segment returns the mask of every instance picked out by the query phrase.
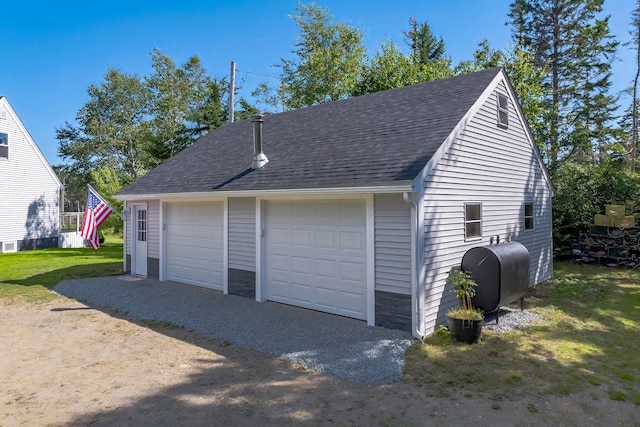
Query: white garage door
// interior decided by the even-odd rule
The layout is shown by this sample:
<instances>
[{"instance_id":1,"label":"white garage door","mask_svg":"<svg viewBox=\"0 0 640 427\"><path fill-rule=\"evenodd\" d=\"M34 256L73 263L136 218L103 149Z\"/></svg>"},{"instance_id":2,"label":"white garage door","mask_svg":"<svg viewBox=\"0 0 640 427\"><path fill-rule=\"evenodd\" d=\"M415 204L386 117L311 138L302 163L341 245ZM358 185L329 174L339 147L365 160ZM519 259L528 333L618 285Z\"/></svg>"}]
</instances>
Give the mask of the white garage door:
<instances>
[{"instance_id":1,"label":"white garage door","mask_svg":"<svg viewBox=\"0 0 640 427\"><path fill-rule=\"evenodd\" d=\"M319 200L315 201L268 201L266 207L265 241L266 263L265 267L267 299L275 301L345 316L366 320L366 204L364 200Z\"/></svg>"},{"instance_id":2,"label":"white garage door","mask_svg":"<svg viewBox=\"0 0 640 427\"><path fill-rule=\"evenodd\" d=\"M166 250L166 279L170 280L214 289L223 290L223 202L195 202L193 203L177 203L165 205L165 216L166 232L165 236Z\"/></svg>"}]
</instances>

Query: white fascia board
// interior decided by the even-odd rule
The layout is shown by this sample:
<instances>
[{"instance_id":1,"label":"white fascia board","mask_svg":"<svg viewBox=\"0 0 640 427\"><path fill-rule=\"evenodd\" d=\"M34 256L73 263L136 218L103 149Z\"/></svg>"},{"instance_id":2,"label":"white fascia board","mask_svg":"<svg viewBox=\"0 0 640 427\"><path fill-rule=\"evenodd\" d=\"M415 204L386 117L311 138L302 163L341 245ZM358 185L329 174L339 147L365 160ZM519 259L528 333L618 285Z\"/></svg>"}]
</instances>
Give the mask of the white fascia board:
<instances>
[{"instance_id":1,"label":"white fascia board","mask_svg":"<svg viewBox=\"0 0 640 427\"><path fill-rule=\"evenodd\" d=\"M126 201L152 199L160 199L165 201L172 200L190 200L233 197L255 197L278 196L298 196L321 195L342 195L372 193L378 194L387 193L397 193L401 192L412 191L413 186L411 181L402 182L402 183L387 185L354 187L333 187L319 188L285 189L252 190L234 191L189 192L183 193L168 193L129 195L115 195L114 199Z\"/></svg>"}]
</instances>

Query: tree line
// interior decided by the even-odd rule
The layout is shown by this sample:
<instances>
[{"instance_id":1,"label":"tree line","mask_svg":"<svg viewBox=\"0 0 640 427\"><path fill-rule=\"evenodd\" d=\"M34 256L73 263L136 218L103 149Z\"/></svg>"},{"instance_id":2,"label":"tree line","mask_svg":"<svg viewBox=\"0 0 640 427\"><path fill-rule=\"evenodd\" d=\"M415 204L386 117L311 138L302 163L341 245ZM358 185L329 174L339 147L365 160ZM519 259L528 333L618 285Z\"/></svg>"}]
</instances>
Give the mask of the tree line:
<instances>
[{"instance_id":1,"label":"tree line","mask_svg":"<svg viewBox=\"0 0 640 427\"><path fill-rule=\"evenodd\" d=\"M251 93L251 100L240 97L234 109L239 121L259 112L279 112L438 79L498 66L505 68L516 91L536 143L554 183L554 241L557 251L565 251L581 230L585 231L606 203L628 203L630 212L639 214L640 178L636 171L638 163L638 82L640 75L640 4L638 0L630 22L629 37L622 47L638 52L635 79L629 83L628 97L612 93L612 65L621 46L609 29L609 17L603 14L604 0L516 0L511 3L506 21L511 30L511 46L506 49L493 49L487 40L480 41L472 58L455 63L447 53L445 40L433 33L428 23L410 17L403 33L404 46L385 40L373 54L368 54L363 42L364 29L336 20L329 10L314 3L300 3L290 16L297 24L298 32L290 58L280 58L280 84L260 83ZM88 86L89 101L78 111L75 123L67 123L56 130L59 156L66 162L56 169L67 184L67 199L83 198L87 182L108 197L227 121L229 117L228 79L209 76L196 55L180 66L158 49L151 51L152 73L143 77L112 69L107 70L102 84ZM120 225L114 218L111 225L117 229Z\"/></svg>"}]
</instances>

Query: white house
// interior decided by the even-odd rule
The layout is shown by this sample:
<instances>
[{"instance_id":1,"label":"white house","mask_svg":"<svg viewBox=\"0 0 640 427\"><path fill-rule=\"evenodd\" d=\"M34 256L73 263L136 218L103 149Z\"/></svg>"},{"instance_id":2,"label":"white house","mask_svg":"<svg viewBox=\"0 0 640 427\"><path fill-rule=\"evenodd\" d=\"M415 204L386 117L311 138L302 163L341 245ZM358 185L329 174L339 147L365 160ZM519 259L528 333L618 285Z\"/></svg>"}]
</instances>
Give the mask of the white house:
<instances>
[{"instance_id":1,"label":"white house","mask_svg":"<svg viewBox=\"0 0 640 427\"><path fill-rule=\"evenodd\" d=\"M525 244L530 254L530 286L552 278L551 200L553 189L514 92L503 69L497 68L291 111L224 125L122 190L116 197L125 201L127 216L125 254L126 269L133 274L197 285L262 301L274 301L359 319L375 325L411 330L415 336L426 336L444 321L446 311L458 302L445 290L445 279L450 268L459 264L468 249L486 244L497 235Z\"/></svg>"},{"instance_id":2,"label":"white house","mask_svg":"<svg viewBox=\"0 0 640 427\"><path fill-rule=\"evenodd\" d=\"M61 183L38 147L5 97L0 96L0 179L4 184L0 197L0 252L11 252L23 250L57 247L60 232L59 215L59 198Z\"/></svg>"}]
</instances>

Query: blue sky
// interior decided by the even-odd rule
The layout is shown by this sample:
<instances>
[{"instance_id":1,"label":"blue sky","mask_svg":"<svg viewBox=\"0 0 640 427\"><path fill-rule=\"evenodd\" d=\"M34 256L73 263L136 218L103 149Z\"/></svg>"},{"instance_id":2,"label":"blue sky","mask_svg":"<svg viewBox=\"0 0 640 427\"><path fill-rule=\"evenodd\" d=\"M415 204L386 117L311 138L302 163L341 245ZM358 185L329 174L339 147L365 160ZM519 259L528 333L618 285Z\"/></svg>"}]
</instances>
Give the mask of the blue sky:
<instances>
[{"instance_id":1,"label":"blue sky","mask_svg":"<svg viewBox=\"0 0 640 427\"><path fill-rule=\"evenodd\" d=\"M237 61L238 79L244 79L245 97L258 84L266 79L241 71L275 76L279 73L271 65L279 63L281 58L290 58L296 39L297 28L289 16L298 4L297 0L234 1L146 0L81 1L43 2L35 0L28 2L4 2L0 48L3 64L0 68L0 94L7 98L51 164L60 164L54 130L75 119L76 112L89 100L86 91L89 84L100 84L108 67L143 76L151 71L149 53L156 46L178 63L183 63L192 55L199 56L210 75L219 78L228 76L231 61ZM428 22L435 34L444 38L447 50L454 62L471 58L479 42L486 38L493 48L507 48L510 42L510 28L505 26L510 0L445 0L381 1L324 0L316 2L330 9L335 18L365 30L364 42L371 55L386 38L404 47L402 31L407 29L409 17ZM611 15L610 27L621 42L629 41L630 15L635 0L606 0L605 13ZM634 53L621 45L614 69L614 91L619 91L629 86L635 71Z\"/></svg>"}]
</instances>

